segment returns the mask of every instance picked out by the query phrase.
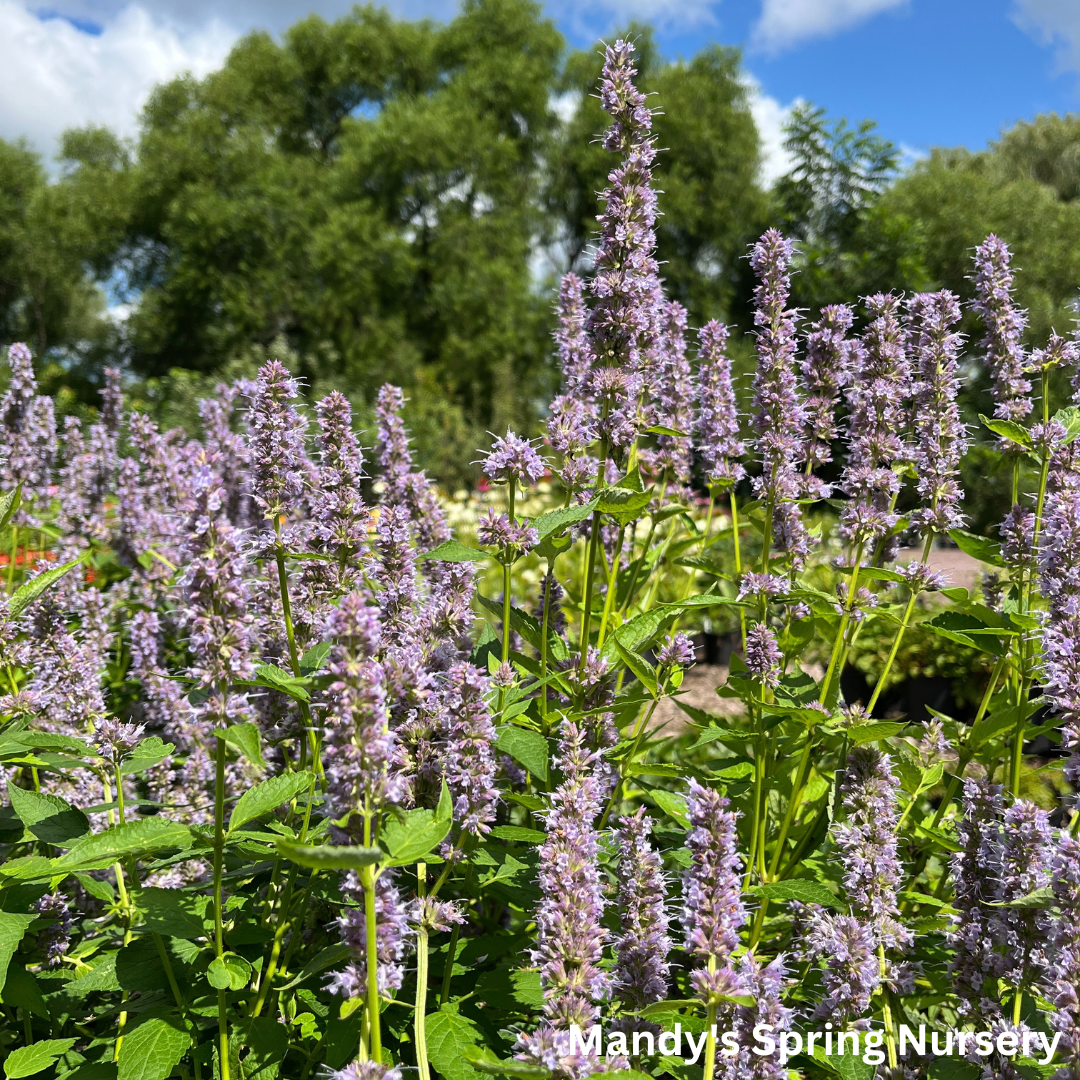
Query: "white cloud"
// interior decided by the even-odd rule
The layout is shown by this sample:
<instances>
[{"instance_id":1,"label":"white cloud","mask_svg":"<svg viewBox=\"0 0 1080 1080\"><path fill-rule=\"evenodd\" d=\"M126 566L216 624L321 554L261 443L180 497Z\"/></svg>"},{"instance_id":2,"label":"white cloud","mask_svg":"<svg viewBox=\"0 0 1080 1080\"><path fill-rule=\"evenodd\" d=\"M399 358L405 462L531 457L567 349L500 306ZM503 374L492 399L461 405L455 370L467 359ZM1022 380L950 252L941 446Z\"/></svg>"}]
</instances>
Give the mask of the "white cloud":
<instances>
[{"instance_id":1,"label":"white cloud","mask_svg":"<svg viewBox=\"0 0 1080 1080\"><path fill-rule=\"evenodd\" d=\"M744 80L748 93L750 109L759 133L762 145L762 162L759 179L764 186L770 186L790 169L793 160L784 147L783 126L794 107L802 99L797 99L786 105L781 104L777 99L764 93L759 83L751 76L746 75Z\"/></svg>"},{"instance_id":2,"label":"white cloud","mask_svg":"<svg viewBox=\"0 0 1080 1080\"><path fill-rule=\"evenodd\" d=\"M24 136L49 159L55 151L58 136L65 128L102 123L126 135L135 131L137 113L155 84L186 70L200 76L220 65L236 35L216 20L186 34L155 22L143 8L132 6L123 10L97 34L85 32L63 18L40 18L13 0L0 0L0 24L5 28L0 38L0 137L11 140Z\"/></svg>"},{"instance_id":3,"label":"white cloud","mask_svg":"<svg viewBox=\"0 0 1080 1080\"><path fill-rule=\"evenodd\" d=\"M1013 18L1019 27L1045 44L1055 46L1059 64L1062 69L1080 72L1080 4L1075 0L1016 0Z\"/></svg>"},{"instance_id":4,"label":"white cloud","mask_svg":"<svg viewBox=\"0 0 1080 1080\"><path fill-rule=\"evenodd\" d=\"M795 45L812 38L832 35L887 10L906 5L909 0L763 0L762 12L753 32L753 44L764 51L775 52ZM1063 4L1074 0L1061 0Z\"/></svg>"}]
</instances>

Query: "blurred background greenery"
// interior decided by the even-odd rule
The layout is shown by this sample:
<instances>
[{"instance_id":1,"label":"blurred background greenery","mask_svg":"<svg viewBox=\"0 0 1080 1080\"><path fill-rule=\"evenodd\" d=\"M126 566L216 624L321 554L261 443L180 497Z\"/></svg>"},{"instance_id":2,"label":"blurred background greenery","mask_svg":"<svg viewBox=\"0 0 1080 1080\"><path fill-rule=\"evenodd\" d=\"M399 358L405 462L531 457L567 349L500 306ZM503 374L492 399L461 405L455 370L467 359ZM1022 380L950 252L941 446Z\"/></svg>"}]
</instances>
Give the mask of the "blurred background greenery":
<instances>
[{"instance_id":1,"label":"blurred background greenery","mask_svg":"<svg viewBox=\"0 0 1080 1080\"><path fill-rule=\"evenodd\" d=\"M612 160L595 141L605 122L594 94L602 57L568 49L558 30L530 0L468 0L450 23L403 20L370 6L332 23L311 16L277 39L257 32L240 41L220 70L201 80L183 76L157 88L143 112L139 137L127 143L106 129L71 130L63 140L61 170L53 178L27 145L0 142L0 342L30 341L63 412L93 405L105 362L124 366L134 401L169 423L191 423L195 404L219 379L251 373L270 347L287 347L314 393L343 389L366 424L375 389L388 379L406 387L419 458L450 489L468 482L485 430L536 430L558 379L549 348L554 288L566 268L587 270L598 202ZM1043 342L1051 327L1071 333L1080 269L1080 116L1046 115L1018 124L981 152L943 148L909 163L865 121L849 123L807 105L794 111L786 130L792 170L768 188L760 182L761 146L738 49L710 46L686 61L663 58L647 25L628 25L640 48L642 85L654 95L662 195L659 248L669 291L690 309L692 326L716 316L747 330L750 326L747 245L769 225L780 225L801 242L795 301L812 317L823 302L853 301L873 291L951 288L968 299L971 249L993 230L1014 248L1019 298L1031 311L1030 341ZM1004 494L971 454L968 511L977 528L999 518ZM972 346L963 395L968 419L987 409L986 384ZM752 365L746 340L734 346L744 375Z\"/></svg>"}]
</instances>

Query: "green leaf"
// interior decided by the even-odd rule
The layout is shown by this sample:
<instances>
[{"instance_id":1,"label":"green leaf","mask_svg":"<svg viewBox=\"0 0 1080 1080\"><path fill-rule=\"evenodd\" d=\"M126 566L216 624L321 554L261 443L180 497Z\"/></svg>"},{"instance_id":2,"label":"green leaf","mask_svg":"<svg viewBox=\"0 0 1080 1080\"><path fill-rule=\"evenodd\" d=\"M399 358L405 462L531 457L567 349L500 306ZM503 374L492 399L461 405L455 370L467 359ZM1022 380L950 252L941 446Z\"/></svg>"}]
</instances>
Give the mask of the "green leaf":
<instances>
[{"instance_id":1,"label":"green leaf","mask_svg":"<svg viewBox=\"0 0 1080 1080\"><path fill-rule=\"evenodd\" d=\"M980 413L979 418L983 425L989 430L1003 438L1018 444L1027 450L1032 450L1034 446L1031 436L1027 430L1020 425L1008 420L1000 419L991 419Z\"/></svg>"},{"instance_id":2,"label":"green leaf","mask_svg":"<svg viewBox=\"0 0 1080 1080\"><path fill-rule=\"evenodd\" d=\"M317 643L304 652L300 659L300 667L302 675L307 676L313 675L325 667L332 648L331 642L324 641ZM241 725L232 725L236 727Z\"/></svg>"},{"instance_id":3,"label":"green leaf","mask_svg":"<svg viewBox=\"0 0 1080 1080\"><path fill-rule=\"evenodd\" d=\"M55 1061L74 1046L76 1038L40 1040L30 1045L14 1050L4 1062L4 1075L11 1080L34 1075L52 1066Z\"/></svg>"},{"instance_id":4,"label":"green leaf","mask_svg":"<svg viewBox=\"0 0 1080 1080\"><path fill-rule=\"evenodd\" d=\"M447 1080L475 1080L477 1072L465 1059L467 1053L476 1057L482 1056L479 1044L479 1032L473 1021L459 1014L455 1006L444 1006L441 1010L426 1017L426 1038L429 1060L436 1070Z\"/></svg>"},{"instance_id":5,"label":"green leaf","mask_svg":"<svg viewBox=\"0 0 1080 1080\"><path fill-rule=\"evenodd\" d=\"M569 526L580 522L591 516L596 508L598 500L594 499L585 504L571 506L547 512L534 519L532 524L537 530L540 541L561 534Z\"/></svg>"},{"instance_id":6,"label":"green leaf","mask_svg":"<svg viewBox=\"0 0 1080 1080\"><path fill-rule=\"evenodd\" d=\"M56 871L75 869L104 869L122 857L130 855L137 856L169 848L186 848L192 844L192 834L186 826L156 817L152 817L119 825L98 834L89 836L80 841L64 855L53 861Z\"/></svg>"},{"instance_id":7,"label":"green leaf","mask_svg":"<svg viewBox=\"0 0 1080 1080\"><path fill-rule=\"evenodd\" d=\"M14 488L0 495L0 529L6 528L12 517L21 504L22 484L20 480Z\"/></svg>"},{"instance_id":8,"label":"green leaf","mask_svg":"<svg viewBox=\"0 0 1080 1080\"><path fill-rule=\"evenodd\" d=\"M35 977L19 964L8 964L7 977L0 999L9 1006L18 1007L43 1018L47 1021L51 1020L47 1006Z\"/></svg>"},{"instance_id":9,"label":"green leaf","mask_svg":"<svg viewBox=\"0 0 1080 1080\"><path fill-rule=\"evenodd\" d=\"M689 828L688 807L685 798L678 794L661 789L648 791L649 796L657 806L685 828Z\"/></svg>"},{"instance_id":10,"label":"green leaf","mask_svg":"<svg viewBox=\"0 0 1080 1080\"><path fill-rule=\"evenodd\" d=\"M71 841L87 834L90 830L90 821L83 812L57 796L29 791L18 787L9 781L7 787L10 802L18 817L32 834L44 842L60 846L69 847Z\"/></svg>"},{"instance_id":11,"label":"green leaf","mask_svg":"<svg viewBox=\"0 0 1080 1080\"><path fill-rule=\"evenodd\" d=\"M147 928L163 936L192 940L206 936L208 932L204 923L210 902L210 897L186 893L173 889L145 887L136 894L136 905L143 914Z\"/></svg>"},{"instance_id":12,"label":"green leaf","mask_svg":"<svg viewBox=\"0 0 1080 1080\"><path fill-rule=\"evenodd\" d=\"M495 747L512 757L522 765L535 777L546 785L549 777L549 749L547 741L539 732L514 726L505 726L498 729Z\"/></svg>"},{"instance_id":13,"label":"green leaf","mask_svg":"<svg viewBox=\"0 0 1080 1080\"><path fill-rule=\"evenodd\" d=\"M1062 424L1066 429L1065 444L1072 443L1080 434L1080 408L1072 404L1057 411L1052 419Z\"/></svg>"},{"instance_id":14,"label":"green leaf","mask_svg":"<svg viewBox=\"0 0 1080 1080\"><path fill-rule=\"evenodd\" d=\"M464 1052L464 1059L473 1069L488 1075L512 1077L516 1080L544 1080L551 1076L551 1072L542 1066L522 1062L512 1059L498 1059L487 1047L475 1047L474 1050Z\"/></svg>"},{"instance_id":15,"label":"green leaf","mask_svg":"<svg viewBox=\"0 0 1080 1080\"><path fill-rule=\"evenodd\" d=\"M891 737L897 734L907 726L906 722L874 721L849 729L847 733L850 741L854 746Z\"/></svg>"},{"instance_id":16,"label":"green leaf","mask_svg":"<svg viewBox=\"0 0 1080 1080\"><path fill-rule=\"evenodd\" d=\"M207 971L207 978L209 982L215 989L237 991L246 987L251 978L252 968L248 961L233 953L226 953L214 959L210 964Z\"/></svg>"},{"instance_id":17,"label":"green leaf","mask_svg":"<svg viewBox=\"0 0 1080 1080\"><path fill-rule=\"evenodd\" d=\"M65 984L65 994L72 997L81 998L92 992L105 992L118 991L120 987L115 969L116 965L116 954L109 954L102 959L89 971L72 981Z\"/></svg>"},{"instance_id":18,"label":"green leaf","mask_svg":"<svg viewBox=\"0 0 1080 1080\"><path fill-rule=\"evenodd\" d=\"M14 620L20 617L28 605L44 593L61 578L85 560L85 555L58 566L49 569L20 586L9 598L9 617Z\"/></svg>"},{"instance_id":19,"label":"green leaf","mask_svg":"<svg viewBox=\"0 0 1080 1080\"><path fill-rule=\"evenodd\" d=\"M343 962L351 955L351 947L344 943L337 943L324 948L306 964L299 974L278 989L282 991L288 990L300 984L308 978Z\"/></svg>"},{"instance_id":20,"label":"green leaf","mask_svg":"<svg viewBox=\"0 0 1080 1080\"><path fill-rule=\"evenodd\" d=\"M311 787L314 778L312 773L306 771L298 773L285 773L261 782L245 792L233 809L228 824L228 832L232 832L249 822L280 807Z\"/></svg>"},{"instance_id":21,"label":"green leaf","mask_svg":"<svg viewBox=\"0 0 1080 1080\"><path fill-rule=\"evenodd\" d=\"M824 906L839 910L844 910L844 905L824 884L806 879L795 879L752 886L748 890L756 895L772 900L792 900Z\"/></svg>"},{"instance_id":22,"label":"green leaf","mask_svg":"<svg viewBox=\"0 0 1080 1080\"><path fill-rule=\"evenodd\" d=\"M17 915L13 912L0 912L0 990L3 990L4 981L8 974L8 966L30 923L37 918L37 915Z\"/></svg>"},{"instance_id":23,"label":"green leaf","mask_svg":"<svg viewBox=\"0 0 1080 1080\"><path fill-rule=\"evenodd\" d=\"M1021 715L1021 711L1017 706L1012 706L985 717L973 727L966 741L969 749L975 750L1001 733L1014 730Z\"/></svg>"},{"instance_id":24,"label":"green leaf","mask_svg":"<svg viewBox=\"0 0 1080 1080\"><path fill-rule=\"evenodd\" d=\"M429 560L459 563L464 562L481 562L486 561L491 557L484 552L467 546L454 539L449 539L432 550L417 556L421 560Z\"/></svg>"},{"instance_id":25,"label":"green leaf","mask_svg":"<svg viewBox=\"0 0 1080 1080\"><path fill-rule=\"evenodd\" d=\"M962 551L980 561L999 567L1005 567L1005 562L1000 553L1000 545L992 539L974 534L961 529L953 529L948 532L950 537Z\"/></svg>"},{"instance_id":26,"label":"green leaf","mask_svg":"<svg viewBox=\"0 0 1080 1080\"><path fill-rule=\"evenodd\" d=\"M118 1080L165 1080L180 1061L190 1045L189 1035L183 1028L179 1019L155 1017L144 1021L124 1036L118 1060Z\"/></svg>"},{"instance_id":27,"label":"green leaf","mask_svg":"<svg viewBox=\"0 0 1080 1080\"><path fill-rule=\"evenodd\" d=\"M1047 886L1010 901L996 902L987 902L987 906L1026 910L1031 909L1043 909L1053 907L1056 901L1053 887Z\"/></svg>"},{"instance_id":28,"label":"green leaf","mask_svg":"<svg viewBox=\"0 0 1080 1080\"><path fill-rule=\"evenodd\" d=\"M490 831L490 835L503 840L533 844L542 843L546 838L546 833L539 830L510 825L494 826Z\"/></svg>"},{"instance_id":29,"label":"green leaf","mask_svg":"<svg viewBox=\"0 0 1080 1080\"><path fill-rule=\"evenodd\" d=\"M614 518L622 524L626 524L635 517L648 505L652 498L652 490L638 491L629 488L612 487L603 489L597 494L596 509Z\"/></svg>"},{"instance_id":30,"label":"green leaf","mask_svg":"<svg viewBox=\"0 0 1080 1080\"><path fill-rule=\"evenodd\" d=\"M401 819L390 818L383 830L381 840L391 857L387 865L404 865L415 862L430 852L447 837L452 825L452 799L444 779L438 806L434 812L428 809L411 810Z\"/></svg>"},{"instance_id":31,"label":"green leaf","mask_svg":"<svg viewBox=\"0 0 1080 1080\"><path fill-rule=\"evenodd\" d=\"M213 734L224 739L227 744L233 746L248 760L260 768L265 768L266 763L262 753L260 730L255 723L246 722L232 724L227 727L215 729Z\"/></svg>"},{"instance_id":32,"label":"green leaf","mask_svg":"<svg viewBox=\"0 0 1080 1080\"><path fill-rule=\"evenodd\" d=\"M641 683L655 698L658 692L657 679L653 668L644 657L623 645L616 635L614 639L616 650L623 661Z\"/></svg>"},{"instance_id":33,"label":"green leaf","mask_svg":"<svg viewBox=\"0 0 1080 1080\"><path fill-rule=\"evenodd\" d=\"M754 765L748 761L744 761L718 770L710 774L713 778L727 781L744 779L754 774Z\"/></svg>"},{"instance_id":34,"label":"green leaf","mask_svg":"<svg viewBox=\"0 0 1080 1080\"><path fill-rule=\"evenodd\" d=\"M679 618L679 610L669 606L662 608L655 608L641 614L618 627L605 645L603 652L613 658L617 644L621 644L630 650L640 650L653 640L664 628Z\"/></svg>"},{"instance_id":35,"label":"green leaf","mask_svg":"<svg viewBox=\"0 0 1080 1080\"><path fill-rule=\"evenodd\" d=\"M252 684L266 687L286 694L301 702L306 702L310 700L310 695L307 689L299 679L291 672L271 664L258 664L255 669L256 677Z\"/></svg>"},{"instance_id":36,"label":"green leaf","mask_svg":"<svg viewBox=\"0 0 1080 1080\"><path fill-rule=\"evenodd\" d=\"M152 736L142 740L134 749L130 757L124 761L121 767L121 774L126 776L136 774L157 765L175 751L174 743L164 743L158 736Z\"/></svg>"},{"instance_id":37,"label":"green leaf","mask_svg":"<svg viewBox=\"0 0 1080 1080\"><path fill-rule=\"evenodd\" d=\"M383 859L383 851L378 848L326 845L313 846L296 844L283 840L277 840L277 849L283 857L299 865L315 869L338 869L355 870L377 863Z\"/></svg>"}]
</instances>

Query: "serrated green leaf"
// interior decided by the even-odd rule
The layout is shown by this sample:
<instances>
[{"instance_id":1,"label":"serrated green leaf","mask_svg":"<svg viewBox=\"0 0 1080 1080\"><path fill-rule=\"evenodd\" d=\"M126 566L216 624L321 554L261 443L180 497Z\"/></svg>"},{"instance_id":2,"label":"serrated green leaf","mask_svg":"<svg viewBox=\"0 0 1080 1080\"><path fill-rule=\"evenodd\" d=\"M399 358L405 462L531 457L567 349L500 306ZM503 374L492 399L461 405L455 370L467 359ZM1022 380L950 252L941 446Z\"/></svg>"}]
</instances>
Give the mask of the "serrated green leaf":
<instances>
[{"instance_id":1,"label":"serrated green leaf","mask_svg":"<svg viewBox=\"0 0 1080 1080\"><path fill-rule=\"evenodd\" d=\"M228 824L228 832L232 832L253 820L280 807L311 787L314 778L312 773L306 771L298 773L285 773L261 782L245 792L233 809Z\"/></svg>"},{"instance_id":2,"label":"serrated green leaf","mask_svg":"<svg viewBox=\"0 0 1080 1080\"><path fill-rule=\"evenodd\" d=\"M256 677L251 684L265 687L284 693L300 702L307 702L311 699L307 689L299 679L291 672L271 664L258 664L255 669Z\"/></svg>"},{"instance_id":3,"label":"serrated green leaf","mask_svg":"<svg viewBox=\"0 0 1080 1080\"><path fill-rule=\"evenodd\" d=\"M1005 564L1000 552L1000 544L989 538L974 534L961 529L953 529L948 532L950 537L962 551L980 561L1003 568Z\"/></svg>"},{"instance_id":4,"label":"serrated green leaf","mask_svg":"<svg viewBox=\"0 0 1080 1080\"><path fill-rule=\"evenodd\" d=\"M2 991L0 991L0 1001L9 1006L22 1008L28 1013L32 1013L49 1021L51 1017L37 981L33 975L18 963L8 965L7 978Z\"/></svg>"},{"instance_id":5,"label":"serrated green leaf","mask_svg":"<svg viewBox=\"0 0 1080 1080\"><path fill-rule=\"evenodd\" d=\"M29 604L42 595L61 578L84 561L85 555L58 566L53 567L24 583L11 595L8 606L10 619L15 620L21 616Z\"/></svg>"},{"instance_id":6,"label":"serrated green leaf","mask_svg":"<svg viewBox=\"0 0 1080 1080\"><path fill-rule=\"evenodd\" d=\"M652 490L636 491L630 488L611 487L603 489L597 494L596 509L624 524L639 514L648 505L652 498Z\"/></svg>"},{"instance_id":7,"label":"serrated green leaf","mask_svg":"<svg viewBox=\"0 0 1080 1080\"><path fill-rule=\"evenodd\" d=\"M22 1047L11 1052L4 1062L4 1075L11 1080L32 1076L50 1067L60 1056L68 1051L76 1042L76 1038L40 1040L29 1046Z\"/></svg>"},{"instance_id":8,"label":"serrated green leaf","mask_svg":"<svg viewBox=\"0 0 1080 1080\"><path fill-rule=\"evenodd\" d=\"M158 736L151 736L140 741L133 751L130 757L121 764L121 775L133 775L146 770L158 764L174 752L175 746L171 743L165 743Z\"/></svg>"},{"instance_id":9,"label":"serrated green leaf","mask_svg":"<svg viewBox=\"0 0 1080 1080\"><path fill-rule=\"evenodd\" d=\"M818 882L805 879L794 879L751 886L749 891L756 895L772 900L792 900L824 906L839 910L844 910L844 905L826 886Z\"/></svg>"},{"instance_id":10,"label":"serrated green leaf","mask_svg":"<svg viewBox=\"0 0 1080 1080\"><path fill-rule=\"evenodd\" d=\"M447 837L452 825L452 800L447 786L444 780L439 802L435 811L421 809L409 811L402 820L391 818L383 829L381 840L389 853L388 865L403 865L415 862L430 852Z\"/></svg>"},{"instance_id":11,"label":"serrated green leaf","mask_svg":"<svg viewBox=\"0 0 1080 1080\"><path fill-rule=\"evenodd\" d=\"M987 429L1005 439L1015 443L1027 450L1032 450L1034 446L1030 433L1020 425L1008 420L989 418L980 413L979 420Z\"/></svg>"},{"instance_id":12,"label":"serrated green leaf","mask_svg":"<svg viewBox=\"0 0 1080 1080\"><path fill-rule=\"evenodd\" d=\"M480 1033L473 1021L459 1014L454 1007L444 1006L441 1010L426 1017L426 1043L430 1062L446 1080L476 1080L478 1073L466 1060L466 1053L476 1057L483 1057L480 1046Z\"/></svg>"},{"instance_id":13,"label":"serrated green leaf","mask_svg":"<svg viewBox=\"0 0 1080 1080\"><path fill-rule=\"evenodd\" d=\"M475 1052L465 1051L464 1060L473 1068L479 1072L488 1075L512 1077L516 1080L544 1080L551 1076L551 1072L542 1066L521 1062L514 1059L499 1059L485 1047L476 1047Z\"/></svg>"},{"instance_id":14,"label":"serrated green leaf","mask_svg":"<svg viewBox=\"0 0 1080 1080\"><path fill-rule=\"evenodd\" d=\"M118 1068L117 1080L165 1080L182 1058L190 1045L190 1038L178 1018L165 1018L155 1017L144 1021L125 1035L117 1062Z\"/></svg>"},{"instance_id":15,"label":"serrated green leaf","mask_svg":"<svg viewBox=\"0 0 1080 1080\"><path fill-rule=\"evenodd\" d=\"M594 513L598 501L594 499L585 504L571 506L547 512L534 519L532 523L537 530L540 541L562 533L567 527L585 520Z\"/></svg>"},{"instance_id":16,"label":"serrated green leaf","mask_svg":"<svg viewBox=\"0 0 1080 1080\"><path fill-rule=\"evenodd\" d=\"M238 991L247 986L252 973L252 967L248 961L233 953L225 953L212 961L207 970L207 981L216 989Z\"/></svg>"},{"instance_id":17,"label":"serrated green leaf","mask_svg":"<svg viewBox=\"0 0 1080 1080\"><path fill-rule=\"evenodd\" d=\"M1053 887L1048 886L1036 890L1021 897L1009 901L995 902L987 902L987 906L1026 910L1031 909L1044 909L1054 906L1056 899Z\"/></svg>"},{"instance_id":18,"label":"serrated green leaf","mask_svg":"<svg viewBox=\"0 0 1080 1080\"><path fill-rule=\"evenodd\" d=\"M547 785L549 774L549 749L547 741L539 732L514 726L505 726L498 729L495 747L512 757L522 765L535 777L543 783Z\"/></svg>"},{"instance_id":19,"label":"serrated green leaf","mask_svg":"<svg viewBox=\"0 0 1080 1080\"><path fill-rule=\"evenodd\" d=\"M490 835L496 838L516 842L535 844L541 843L547 838L544 832L519 826L504 825L491 827Z\"/></svg>"},{"instance_id":20,"label":"serrated green leaf","mask_svg":"<svg viewBox=\"0 0 1080 1080\"><path fill-rule=\"evenodd\" d=\"M21 504L22 483L20 480L14 488L0 495L0 529L6 528L12 517Z\"/></svg>"},{"instance_id":21,"label":"serrated green leaf","mask_svg":"<svg viewBox=\"0 0 1080 1080\"><path fill-rule=\"evenodd\" d=\"M234 747L249 761L261 768L265 768L266 763L262 753L260 730L255 723L246 722L232 724L227 727L215 729L213 734L224 739L226 743Z\"/></svg>"},{"instance_id":22,"label":"serrated green leaf","mask_svg":"<svg viewBox=\"0 0 1080 1080\"><path fill-rule=\"evenodd\" d=\"M450 539L431 550L418 556L419 560L428 560L461 563L459 562L481 562L486 561L491 557L484 552L467 546L454 539Z\"/></svg>"},{"instance_id":23,"label":"serrated green leaf","mask_svg":"<svg viewBox=\"0 0 1080 1080\"><path fill-rule=\"evenodd\" d=\"M210 897L187 893L174 889L145 887L136 894L136 905L143 915L147 928L164 936L190 940L206 936L207 932L204 922L210 902Z\"/></svg>"},{"instance_id":24,"label":"serrated green leaf","mask_svg":"<svg viewBox=\"0 0 1080 1080\"><path fill-rule=\"evenodd\" d=\"M658 692L657 678L654 670L647 660L638 653L624 646L617 638L614 638L615 646L619 656L642 685L655 697Z\"/></svg>"},{"instance_id":25,"label":"serrated green leaf","mask_svg":"<svg viewBox=\"0 0 1080 1080\"><path fill-rule=\"evenodd\" d=\"M18 947L27 929L37 918L37 914L25 914L0 911L0 991L3 990L10 961Z\"/></svg>"},{"instance_id":26,"label":"serrated green leaf","mask_svg":"<svg viewBox=\"0 0 1080 1080\"><path fill-rule=\"evenodd\" d=\"M126 823L80 840L64 855L52 862L57 872L72 869L103 869L124 856L138 856L169 848L186 848L192 844L192 834L186 826L154 817Z\"/></svg>"},{"instance_id":27,"label":"serrated green leaf","mask_svg":"<svg viewBox=\"0 0 1080 1080\"><path fill-rule=\"evenodd\" d=\"M316 643L304 652L300 659L300 671L305 676L310 676L323 669L325 666L332 648L332 643L325 641Z\"/></svg>"},{"instance_id":28,"label":"serrated green leaf","mask_svg":"<svg viewBox=\"0 0 1080 1080\"><path fill-rule=\"evenodd\" d=\"M355 870L380 862L383 858L382 850L377 848L329 845L301 845L282 840L277 840L277 849L283 857L300 865L314 869L340 869Z\"/></svg>"},{"instance_id":29,"label":"serrated green leaf","mask_svg":"<svg viewBox=\"0 0 1080 1080\"><path fill-rule=\"evenodd\" d=\"M1073 405L1058 410L1052 418L1066 428L1065 444L1071 443L1080 435L1080 407Z\"/></svg>"},{"instance_id":30,"label":"serrated green leaf","mask_svg":"<svg viewBox=\"0 0 1080 1080\"><path fill-rule=\"evenodd\" d=\"M661 789L648 791L649 796L657 806L684 827L689 828L688 807L685 798L678 794Z\"/></svg>"},{"instance_id":31,"label":"serrated green leaf","mask_svg":"<svg viewBox=\"0 0 1080 1080\"><path fill-rule=\"evenodd\" d=\"M312 976L337 965L345 961L351 955L351 948L348 944L339 942L324 948L306 964L299 974L278 989L284 991L291 989Z\"/></svg>"},{"instance_id":32,"label":"serrated green leaf","mask_svg":"<svg viewBox=\"0 0 1080 1080\"><path fill-rule=\"evenodd\" d=\"M875 721L848 729L847 734L851 744L856 745L888 738L897 734L907 726L905 722Z\"/></svg>"},{"instance_id":33,"label":"serrated green leaf","mask_svg":"<svg viewBox=\"0 0 1080 1080\"><path fill-rule=\"evenodd\" d=\"M90 822L84 813L58 796L35 792L20 788L9 781L7 786L9 798L13 809L28 830L40 840L57 846L71 847L71 842L87 834L90 830Z\"/></svg>"}]
</instances>

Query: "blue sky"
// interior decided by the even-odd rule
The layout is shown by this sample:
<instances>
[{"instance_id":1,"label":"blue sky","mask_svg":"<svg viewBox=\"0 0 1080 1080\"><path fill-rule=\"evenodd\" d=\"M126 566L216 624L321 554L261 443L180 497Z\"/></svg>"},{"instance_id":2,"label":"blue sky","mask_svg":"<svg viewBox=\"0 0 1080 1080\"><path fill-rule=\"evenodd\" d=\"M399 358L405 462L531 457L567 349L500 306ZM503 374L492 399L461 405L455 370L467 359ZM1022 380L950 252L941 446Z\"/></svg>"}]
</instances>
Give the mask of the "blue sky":
<instances>
[{"instance_id":1,"label":"blue sky","mask_svg":"<svg viewBox=\"0 0 1080 1080\"><path fill-rule=\"evenodd\" d=\"M546 0L545 7L574 45L585 48L632 16L655 24L665 54L689 56L711 40L744 48L746 69L759 88L754 108L771 154L771 174L782 168L779 128L788 107L804 98L852 120L874 119L884 135L916 155L937 144L981 147L1016 120L1045 111L1080 111L1080 0ZM255 25L278 31L313 9L331 19L349 8L347 0L56 0L47 10L22 0L0 0L0 138L25 137L48 157L62 128L83 123L104 123L133 134L137 112L153 84L184 69L203 74L219 64L238 35ZM395 0L390 6L404 14L447 17L455 8L451 0Z\"/></svg>"}]
</instances>

